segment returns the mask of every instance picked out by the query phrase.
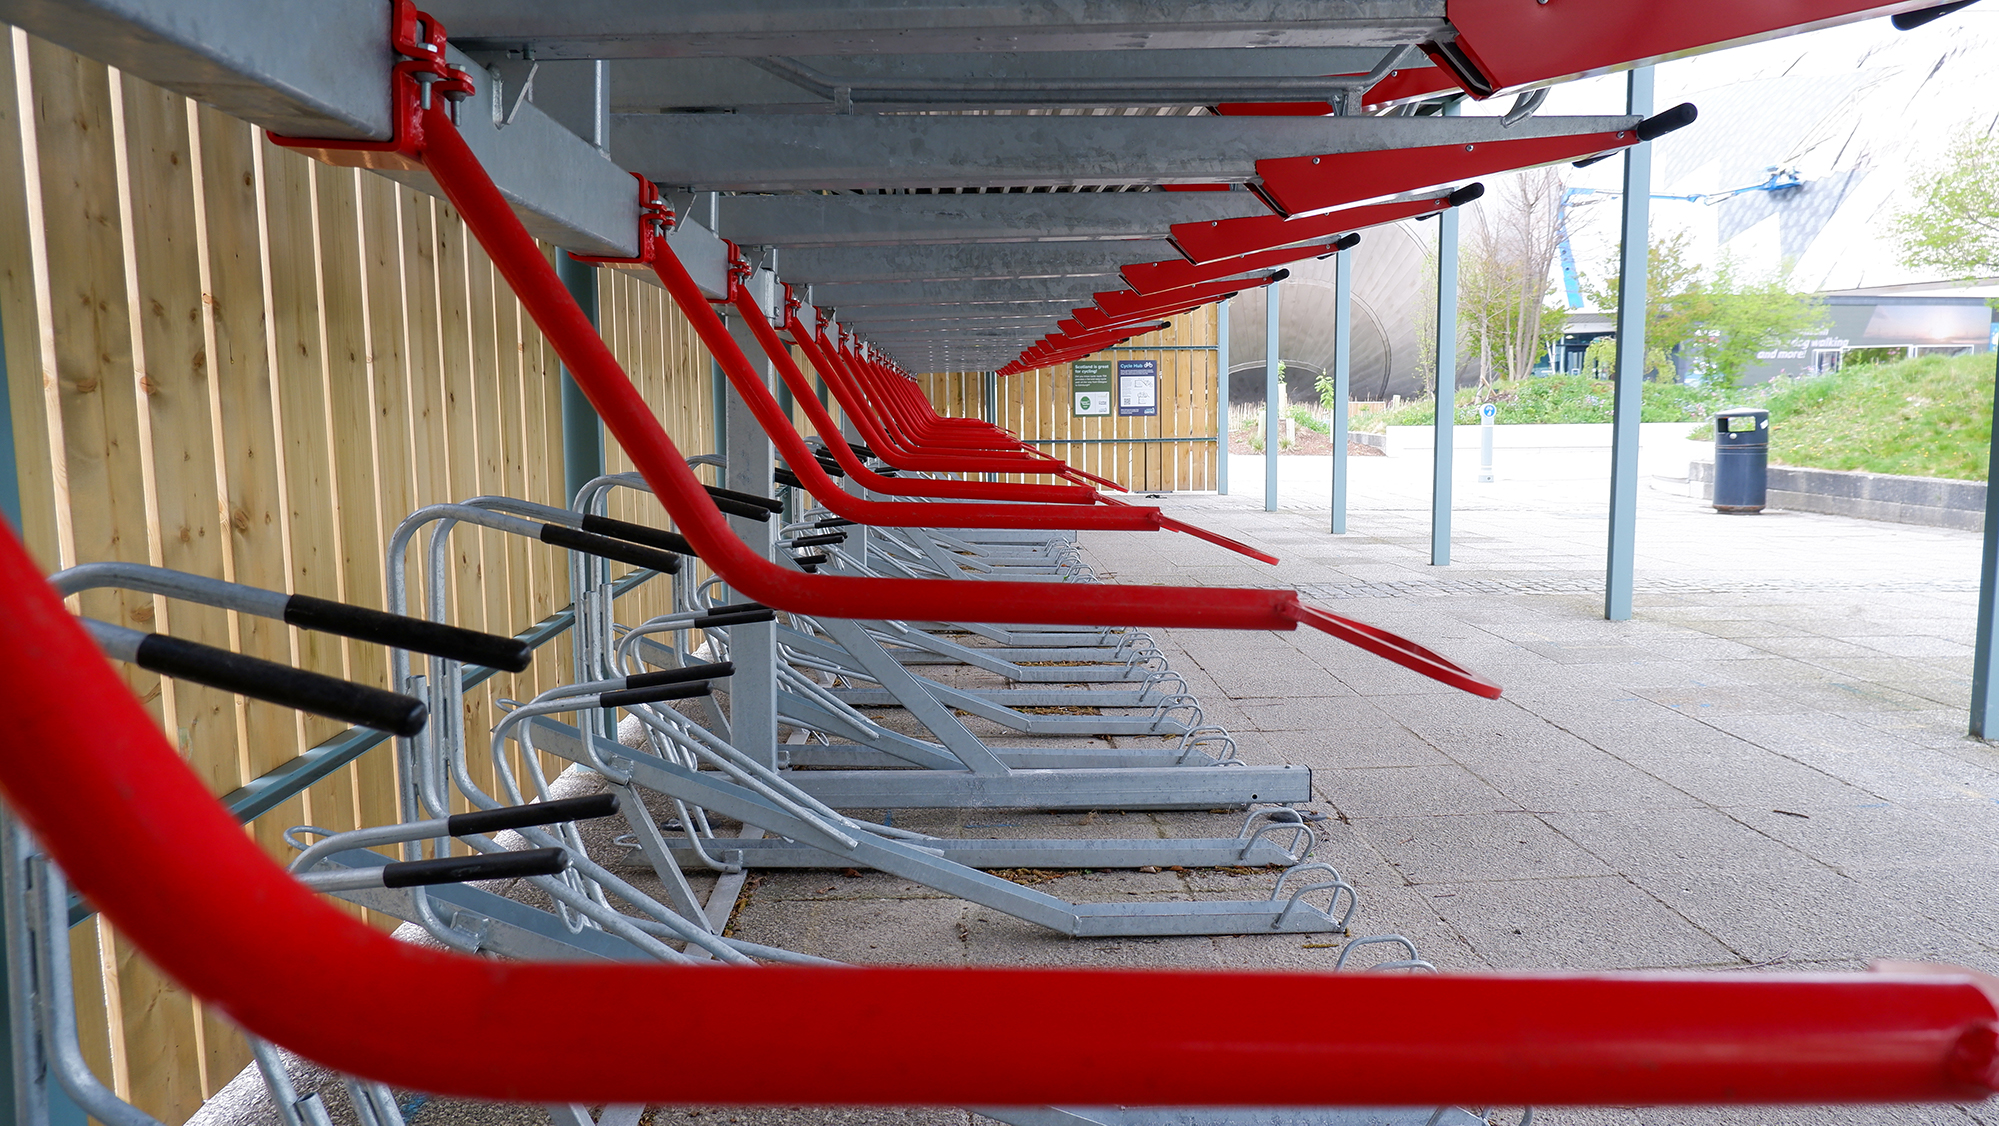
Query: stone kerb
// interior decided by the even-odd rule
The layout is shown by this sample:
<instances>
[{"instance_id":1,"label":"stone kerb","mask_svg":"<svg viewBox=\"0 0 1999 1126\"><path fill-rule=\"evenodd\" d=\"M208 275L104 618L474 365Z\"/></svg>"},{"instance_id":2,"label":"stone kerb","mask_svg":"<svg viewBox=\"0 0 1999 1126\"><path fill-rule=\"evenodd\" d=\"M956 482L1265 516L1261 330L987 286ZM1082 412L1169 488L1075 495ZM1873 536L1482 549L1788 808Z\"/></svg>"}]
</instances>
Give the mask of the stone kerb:
<instances>
[{"instance_id":1,"label":"stone kerb","mask_svg":"<svg viewBox=\"0 0 1999 1126\"><path fill-rule=\"evenodd\" d=\"M1769 507L1882 521L1981 531L1988 487L1984 482L1781 466L1770 466L1766 496ZM1713 498L1713 462L1697 460L1690 465L1689 486L1702 499Z\"/></svg>"}]
</instances>

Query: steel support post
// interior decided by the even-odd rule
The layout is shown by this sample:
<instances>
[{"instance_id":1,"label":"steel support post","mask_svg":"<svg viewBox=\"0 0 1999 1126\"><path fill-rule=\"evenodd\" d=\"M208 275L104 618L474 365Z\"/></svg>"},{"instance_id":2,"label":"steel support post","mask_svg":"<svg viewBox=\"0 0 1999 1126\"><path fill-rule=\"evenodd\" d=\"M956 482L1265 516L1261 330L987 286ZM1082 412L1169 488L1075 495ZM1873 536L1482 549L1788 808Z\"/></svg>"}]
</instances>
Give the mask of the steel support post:
<instances>
[{"instance_id":1,"label":"steel support post","mask_svg":"<svg viewBox=\"0 0 1999 1126\"><path fill-rule=\"evenodd\" d=\"M1334 392L1331 425L1331 477L1330 532L1343 535L1347 529L1347 501L1350 468L1347 456L1349 421L1352 266L1349 251L1335 254L1335 317L1332 365Z\"/></svg>"},{"instance_id":2,"label":"steel support post","mask_svg":"<svg viewBox=\"0 0 1999 1126\"><path fill-rule=\"evenodd\" d=\"M571 504L582 487L604 473L603 424L593 407L565 365L562 369L561 414L564 475L563 505ZM596 266L576 261L559 250L555 258L558 274L572 296L594 326L598 320L598 279Z\"/></svg>"},{"instance_id":3,"label":"steel support post","mask_svg":"<svg viewBox=\"0 0 1999 1126\"><path fill-rule=\"evenodd\" d=\"M1637 486L1648 292L1649 208L1652 154L1649 141L1625 150L1618 308L1616 312L1616 351L1612 454L1604 614L1607 620L1624 621L1632 617ZM1654 71L1643 66L1628 72L1628 103L1633 113L1651 114L1654 95Z\"/></svg>"},{"instance_id":4,"label":"steel support post","mask_svg":"<svg viewBox=\"0 0 1999 1126\"><path fill-rule=\"evenodd\" d=\"M1431 551L1431 565L1450 565L1457 344L1459 218L1457 208L1447 208L1438 217L1439 230L1435 354L1436 360ZM1457 102L1446 107L1446 114L1459 113Z\"/></svg>"},{"instance_id":5,"label":"steel support post","mask_svg":"<svg viewBox=\"0 0 1999 1126\"><path fill-rule=\"evenodd\" d=\"M1230 425L1230 313L1232 301L1225 299L1217 305L1217 360L1216 420L1217 438L1215 473L1215 488L1218 495L1229 495Z\"/></svg>"},{"instance_id":6,"label":"steel support post","mask_svg":"<svg viewBox=\"0 0 1999 1126\"><path fill-rule=\"evenodd\" d=\"M736 670L730 682L731 742L770 768L776 769L776 627L774 623L736 625L729 629L730 655ZM726 488L765 497L773 495L773 445L740 394L729 388L725 406L727 465L723 483ZM779 382L773 364L763 357L762 345L733 308L728 320L731 332L767 388ZM775 552L776 521L759 521L746 517L730 516L731 529L755 551L769 559ZM758 270L747 283L759 309L768 312L775 304L775 278L769 270Z\"/></svg>"},{"instance_id":7,"label":"steel support post","mask_svg":"<svg viewBox=\"0 0 1999 1126\"><path fill-rule=\"evenodd\" d=\"M726 457L728 449L727 429L728 404L730 397L726 377L719 363L711 359L711 410L713 433L713 452L718 456Z\"/></svg>"},{"instance_id":8,"label":"steel support post","mask_svg":"<svg viewBox=\"0 0 1999 1126\"><path fill-rule=\"evenodd\" d=\"M1280 344L1280 282L1266 286L1265 344L1264 449L1264 510L1272 513L1278 509L1278 463L1281 422L1278 416L1281 377Z\"/></svg>"},{"instance_id":9,"label":"steel support post","mask_svg":"<svg viewBox=\"0 0 1999 1126\"><path fill-rule=\"evenodd\" d=\"M998 426L998 385L999 377L995 371L981 372L983 399L983 420L993 426ZM989 472L983 476L988 483L999 481L999 474Z\"/></svg>"},{"instance_id":10,"label":"steel support post","mask_svg":"<svg viewBox=\"0 0 1999 1126\"><path fill-rule=\"evenodd\" d=\"M1992 690L1995 645L1999 647L1999 489L1988 490L1984 519L1979 601L1972 682L1972 699L1969 732L1974 738L1987 739L1999 732L1999 698ZM1999 464L1999 429L1994 429L1990 450L1995 464ZM1995 382L1995 410L1999 410L1999 382Z\"/></svg>"}]
</instances>

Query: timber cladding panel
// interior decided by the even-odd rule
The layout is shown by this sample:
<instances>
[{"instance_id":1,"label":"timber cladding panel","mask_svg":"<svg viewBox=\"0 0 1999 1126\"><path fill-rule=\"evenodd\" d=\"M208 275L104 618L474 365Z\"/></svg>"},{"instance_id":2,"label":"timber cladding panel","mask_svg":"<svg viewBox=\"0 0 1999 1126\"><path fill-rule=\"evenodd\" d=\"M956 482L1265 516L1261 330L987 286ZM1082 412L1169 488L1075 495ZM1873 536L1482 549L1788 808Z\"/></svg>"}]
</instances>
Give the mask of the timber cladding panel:
<instances>
[{"instance_id":1,"label":"timber cladding panel","mask_svg":"<svg viewBox=\"0 0 1999 1126\"><path fill-rule=\"evenodd\" d=\"M1107 478L1136 491L1208 491L1214 489L1218 409L1217 314L1212 304L1174 318L1167 327L1090 356L1088 360L1149 360L1157 363L1159 412L1154 416L1073 416L1069 363L1000 378L996 391L998 413L994 421L1023 440L1083 470ZM984 417L983 372L944 372L916 376L917 383L940 415Z\"/></svg>"},{"instance_id":2,"label":"timber cladding panel","mask_svg":"<svg viewBox=\"0 0 1999 1126\"><path fill-rule=\"evenodd\" d=\"M0 57L11 96L0 96L0 310L25 542L48 570L99 560L132 561L376 607L385 606L384 550L392 529L418 506L493 494L563 505L559 374L553 353L449 206L365 172L327 167L271 145L252 127L16 31ZM181 1122L250 1060L241 1036L152 968L109 926L96 918L72 931L82 1040L91 1065L121 1096L168 1123ZM340 725L124 667L123 674L191 766L220 796L338 733ZM714 432L709 358L662 289L615 271L600 271L602 332L684 452L709 450ZM388 662L381 648L152 596L93 591L74 600L80 612L386 687ZM516 634L568 605L568 565L561 552L488 530L461 527L451 538L446 601L458 625ZM249 831L277 859L290 856L282 832L301 823L337 830L398 819L393 756L385 744L254 822ZM497 718L496 700L528 697L571 676L567 643L543 647L527 674L495 677L467 696L464 726L476 741ZM661 580L626 597L619 617L632 622L665 610L670 588ZM664 527L667 518L650 496L622 490L612 515ZM412 606L425 596L420 553L411 552ZM475 779L493 781L486 754L471 754ZM613 447L608 468L630 468Z\"/></svg>"}]
</instances>

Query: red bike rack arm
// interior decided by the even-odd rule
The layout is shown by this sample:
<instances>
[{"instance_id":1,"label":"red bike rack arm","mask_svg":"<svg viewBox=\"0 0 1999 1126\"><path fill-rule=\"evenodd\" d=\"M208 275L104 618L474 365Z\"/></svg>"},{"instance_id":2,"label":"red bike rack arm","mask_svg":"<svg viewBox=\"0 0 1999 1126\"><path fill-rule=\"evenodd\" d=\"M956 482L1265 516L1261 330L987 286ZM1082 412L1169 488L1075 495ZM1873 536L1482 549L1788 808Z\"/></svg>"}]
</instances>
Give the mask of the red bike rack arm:
<instances>
[{"instance_id":1,"label":"red bike rack arm","mask_svg":"<svg viewBox=\"0 0 1999 1126\"><path fill-rule=\"evenodd\" d=\"M1193 526L1163 515L1158 509L1122 506L1098 507L915 501L887 502L869 501L846 494L817 461L713 310L670 250L658 249L654 256L654 267L669 292L682 307L710 352L792 469L812 495L838 516L877 526L1024 528L1073 527L1105 530L1188 532ZM755 302L732 281L735 303L761 344L775 355L783 352L782 343ZM1198 537L1274 565L1276 557L1201 529Z\"/></svg>"},{"instance_id":2,"label":"red bike rack arm","mask_svg":"<svg viewBox=\"0 0 1999 1126\"><path fill-rule=\"evenodd\" d=\"M759 334L759 338L796 401L803 407L816 432L822 436L830 454L854 482L872 491L899 496L923 496L967 499L1089 504L1097 502L1097 491L1086 486L995 483L978 481L885 477L867 468L843 439L840 428L817 398L802 371L779 340L775 349ZM786 332L816 370L824 371L830 365L796 315L794 306L786 303Z\"/></svg>"},{"instance_id":3,"label":"red bike rack arm","mask_svg":"<svg viewBox=\"0 0 1999 1126\"><path fill-rule=\"evenodd\" d=\"M8 532L0 532L0 746L0 791L88 901L169 976L248 1031L342 1072L437 1094L530 1102L853 1105L1288 1105L1607 1104L1979 1100L1999 1087L1999 1008L1969 972L1887 975L1401 975L955 968L702 968L595 963L520 963L462 956L398 942L330 906L267 859L181 760ZM650 1034L660 1013L747 1005L789 1014L759 1031L761 1051L688 1064L685 1051ZM1366 1020L1243 1021L1243 997L1283 995L1302 1011L1367 1014ZM852 1036L892 1039L898 1051L860 1065L824 1045ZM907 1036L909 1027L941 1011L979 1014L947 1036ZM342 984L303 1005L291 985L303 979ZM387 1029L435 1026L419 1051ZM589 1028L599 1035L522 1037L534 1029ZM605 1053L605 1035L634 1047ZM1099 1015L1092 1023L1062 1018L1079 1010Z\"/></svg>"},{"instance_id":4,"label":"red bike rack arm","mask_svg":"<svg viewBox=\"0 0 1999 1126\"><path fill-rule=\"evenodd\" d=\"M1129 492L1126 487L1112 480L1083 471L1041 452L1021 444L1018 449L1024 464L985 466L979 463L949 459L930 459L904 452L902 463L890 458L891 464L916 466L921 462L935 461L949 471L985 468L997 472L1054 474L1072 481L1087 482L1118 492ZM821 335L818 341L820 347L848 379L858 382L857 374L864 362L843 348L833 348ZM857 420L857 425L867 418L865 408Z\"/></svg>"},{"instance_id":5,"label":"red bike rack arm","mask_svg":"<svg viewBox=\"0 0 1999 1126\"><path fill-rule=\"evenodd\" d=\"M1456 34L1450 41L1423 45L1436 64L1448 69L1465 90L1480 98L1559 80L1642 65L1726 45L1735 45L1874 17L1935 7L1939 0L1906 0L1887 4L1876 0L1676 0L1667 19L1651 5L1614 3L1573 5L1563 12L1550 5L1530 8L1503 0L1450 0L1446 15Z\"/></svg>"},{"instance_id":6,"label":"red bike rack arm","mask_svg":"<svg viewBox=\"0 0 1999 1126\"><path fill-rule=\"evenodd\" d=\"M816 341L818 354L828 361L820 373L848 416L853 420L874 452L890 465L902 470L955 472L970 471L1034 474L1057 474L1061 463L1035 463L1019 458L994 458L987 460L937 457L917 452L884 428L893 422L874 409L874 404L864 397L865 383L858 373L859 361L821 336Z\"/></svg>"},{"instance_id":7,"label":"red bike rack arm","mask_svg":"<svg viewBox=\"0 0 1999 1126\"><path fill-rule=\"evenodd\" d=\"M1206 265L1196 265L1183 259L1125 265L1120 272L1133 292L1143 295L1163 295L1203 283L1261 269L1285 266L1305 259L1326 257L1359 244L1360 236L1356 233L1348 233L1330 242L1287 246L1228 259Z\"/></svg>"},{"instance_id":8,"label":"red bike rack arm","mask_svg":"<svg viewBox=\"0 0 1999 1126\"><path fill-rule=\"evenodd\" d=\"M1321 215L1289 219L1274 214L1171 225L1169 232L1173 243L1195 265L1205 265L1306 240L1331 236L1409 218L1423 217L1477 199L1483 194L1483 185L1473 184L1456 191L1423 198L1346 208Z\"/></svg>"},{"instance_id":9,"label":"red bike rack arm","mask_svg":"<svg viewBox=\"0 0 1999 1126\"><path fill-rule=\"evenodd\" d=\"M1515 138L1467 144L1267 159L1255 163L1262 196L1280 215L1297 216L1328 210L1358 201L1428 188L1439 184L1559 162L1588 159L1621 150L1692 123L1696 116L1695 106L1684 103L1624 129L1608 132L1539 138Z\"/></svg>"}]
</instances>

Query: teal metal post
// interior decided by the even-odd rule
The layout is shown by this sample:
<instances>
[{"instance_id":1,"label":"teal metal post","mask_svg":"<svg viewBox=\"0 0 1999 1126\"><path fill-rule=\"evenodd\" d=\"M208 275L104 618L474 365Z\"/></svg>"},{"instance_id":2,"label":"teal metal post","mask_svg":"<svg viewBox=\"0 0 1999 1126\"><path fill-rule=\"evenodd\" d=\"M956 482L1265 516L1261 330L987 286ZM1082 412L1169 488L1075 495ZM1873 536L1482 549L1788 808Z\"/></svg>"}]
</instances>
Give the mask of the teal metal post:
<instances>
[{"instance_id":1,"label":"teal metal post","mask_svg":"<svg viewBox=\"0 0 1999 1126\"><path fill-rule=\"evenodd\" d=\"M1439 566L1450 565L1457 345L1458 267L1459 218L1457 208L1447 208L1439 215L1438 272L1435 351L1436 363L1434 430L1431 564ZM1454 102L1444 112L1454 115L1460 111Z\"/></svg>"},{"instance_id":2,"label":"teal metal post","mask_svg":"<svg viewBox=\"0 0 1999 1126\"><path fill-rule=\"evenodd\" d=\"M1352 265L1349 250L1335 254L1335 316L1332 365L1334 392L1331 431L1331 479L1330 532L1343 535L1347 530L1347 500L1350 468L1347 453L1349 424Z\"/></svg>"},{"instance_id":3,"label":"teal metal post","mask_svg":"<svg viewBox=\"0 0 1999 1126\"><path fill-rule=\"evenodd\" d=\"M1999 645L1999 488L1988 488L1984 519L1979 600L1972 681L1972 700L1969 733L1975 738L1988 739L1999 733L1999 696L1991 690L1995 645ZM1988 464L1999 465L1999 426L1994 426ZM1994 417L1999 420L1999 379L1995 379Z\"/></svg>"},{"instance_id":4,"label":"teal metal post","mask_svg":"<svg viewBox=\"0 0 1999 1126\"><path fill-rule=\"evenodd\" d=\"M564 503L571 503L585 484L604 473L603 425L594 408L577 384L568 368L564 365L562 373L561 414L564 468ZM597 267L576 261L559 250L556 256L557 274L594 327L598 322L598 282Z\"/></svg>"},{"instance_id":5,"label":"teal metal post","mask_svg":"<svg viewBox=\"0 0 1999 1126\"><path fill-rule=\"evenodd\" d=\"M1274 512L1278 507L1278 481L1279 447L1282 424L1278 414L1280 379L1279 333L1280 317L1280 282L1265 286L1266 306L1265 326L1266 346L1264 411L1264 510Z\"/></svg>"},{"instance_id":6,"label":"teal metal post","mask_svg":"<svg viewBox=\"0 0 1999 1126\"><path fill-rule=\"evenodd\" d=\"M727 457L727 417L728 387L725 373L719 363L711 359L711 393L713 428L713 452L719 456ZM721 478L718 471L717 482Z\"/></svg>"},{"instance_id":7,"label":"teal metal post","mask_svg":"<svg viewBox=\"0 0 1999 1126\"><path fill-rule=\"evenodd\" d=\"M1230 312L1232 301L1225 299L1218 304L1217 345L1217 389L1216 393L1217 429L1217 444L1215 470L1216 491L1218 495L1229 495L1230 397Z\"/></svg>"},{"instance_id":8,"label":"teal metal post","mask_svg":"<svg viewBox=\"0 0 1999 1126\"><path fill-rule=\"evenodd\" d=\"M1634 578L1635 524L1648 286L1649 209L1652 153L1649 141L1627 148L1625 155L1618 308L1616 312L1616 351L1612 454L1604 615L1610 621L1631 619ZM1628 112L1645 117L1653 112L1654 70L1643 66L1627 73Z\"/></svg>"},{"instance_id":9,"label":"teal metal post","mask_svg":"<svg viewBox=\"0 0 1999 1126\"><path fill-rule=\"evenodd\" d=\"M996 372L981 372L983 399L983 420L990 425L998 426L998 389L999 377ZM984 476L985 482L998 482L998 473L987 472Z\"/></svg>"}]
</instances>

